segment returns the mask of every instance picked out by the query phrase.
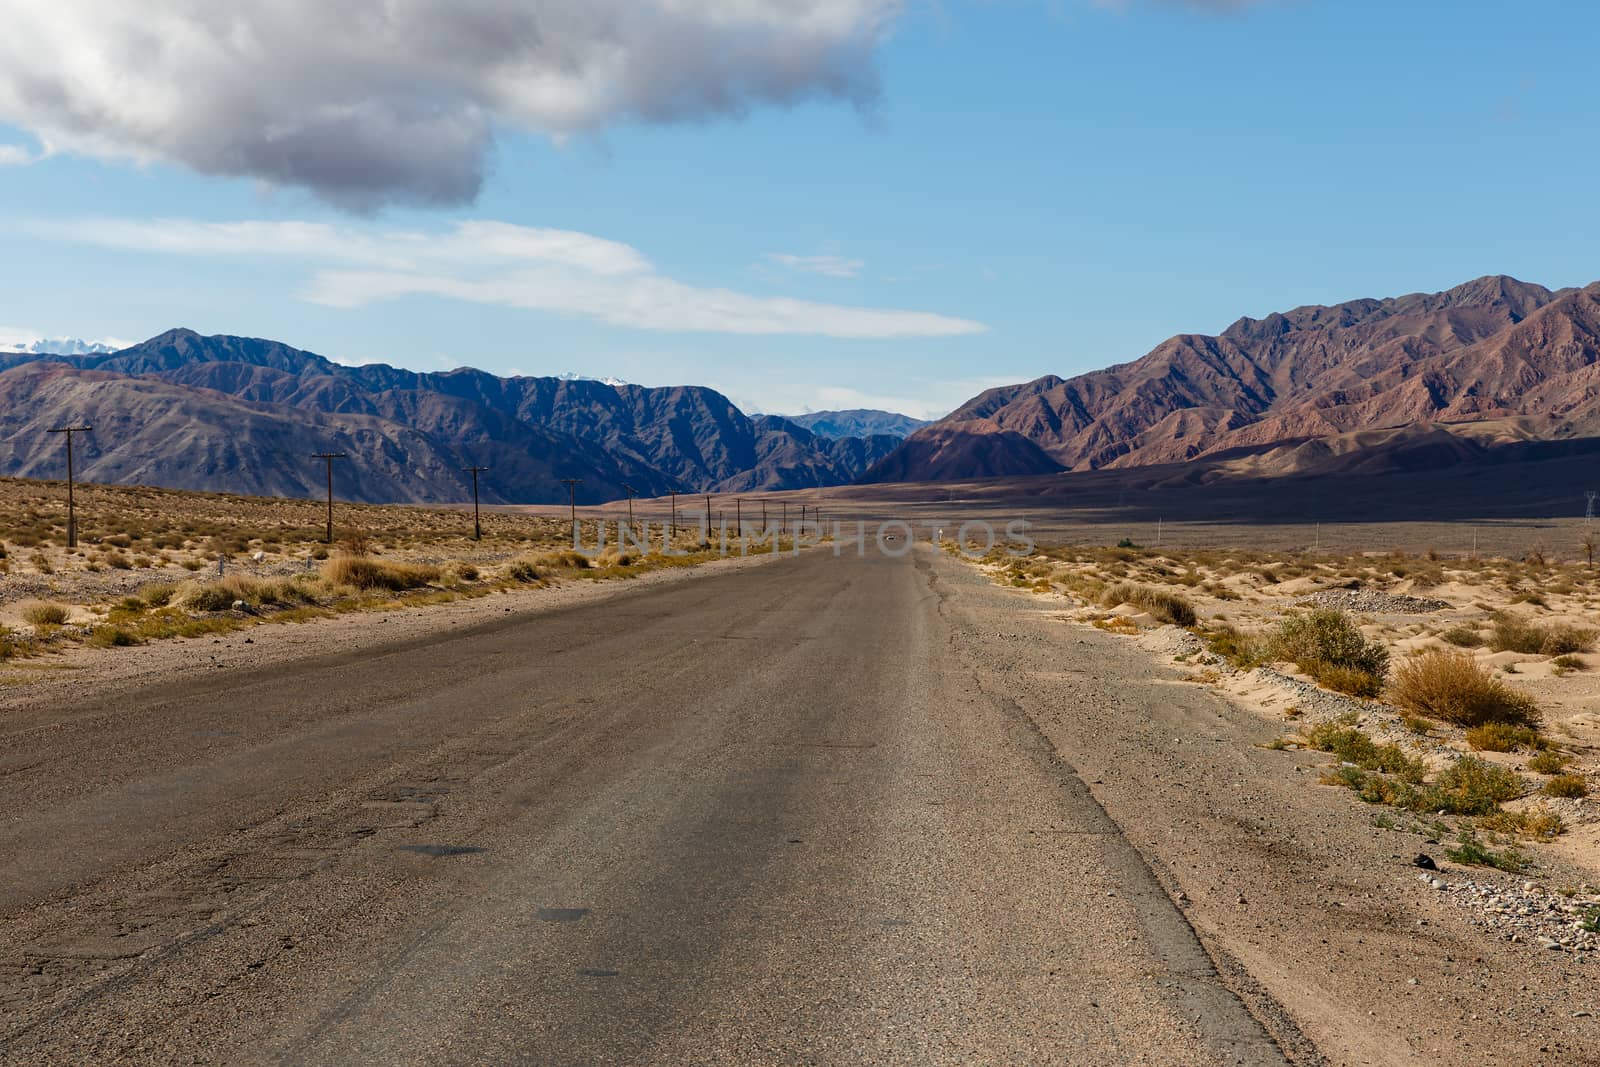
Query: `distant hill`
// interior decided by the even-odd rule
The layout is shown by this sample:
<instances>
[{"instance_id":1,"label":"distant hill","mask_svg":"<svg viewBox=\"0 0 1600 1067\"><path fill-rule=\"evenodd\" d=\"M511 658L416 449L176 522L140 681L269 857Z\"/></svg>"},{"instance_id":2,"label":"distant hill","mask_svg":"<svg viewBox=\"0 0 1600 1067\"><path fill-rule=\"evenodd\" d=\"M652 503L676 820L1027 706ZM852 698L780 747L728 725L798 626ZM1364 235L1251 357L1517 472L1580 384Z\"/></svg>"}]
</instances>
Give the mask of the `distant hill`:
<instances>
[{"instance_id":1,"label":"distant hill","mask_svg":"<svg viewBox=\"0 0 1600 1067\"><path fill-rule=\"evenodd\" d=\"M927 424L928 421L897 413L873 409L850 409L844 410L811 412L803 415L781 416L790 422L807 429L819 436L829 438L864 437L882 435L904 438Z\"/></svg>"},{"instance_id":2,"label":"distant hill","mask_svg":"<svg viewBox=\"0 0 1600 1067\"><path fill-rule=\"evenodd\" d=\"M849 482L897 446L898 438L868 437L828 440L784 419L748 417L716 390L692 386L661 388L553 377L500 377L470 368L426 374L380 364L352 367L270 340L197 334L180 328L118 352L71 355L0 354L0 474L59 474L59 442L42 431L66 419L95 421L95 433L83 443L85 479L298 496L317 486L310 453L331 447L352 454L340 477L343 496L385 503L461 500L470 492L460 466L489 465L482 482L485 499L506 502L552 502L566 499L560 477L582 477L580 500L616 500L627 483L648 496L678 491L744 491L801 488Z\"/></svg>"},{"instance_id":3,"label":"distant hill","mask_svg":"<svg viewBox=\"0 0 1600 1067\"><path fill-rule=\"evenodd\" d=\"M1464 462L1474 452L1470 434L1447 426L1530 418L1517 432L1546 440L1580 435L1600 409L1600 285L1557 291L1499 276L1483 278L1444 292L1303 308L1261 319L1241 318L1219 336L1179 335L1136 361L1068 379L1053 376L987 391L938 422L919 430L863 477L868 482L937 480L1164 464L1230 454L1254 454L1256 475L1302 471L1321 453L1306 442L1340 439L1336 447L1342 467L1369 462L1352 456L1368 446L1391 453L1404 442L1388 436L1363 443L1349 434L1437 426L1431 463ZM1370 457L1375 468L1394 460Z\"/></svg>"}]
</instances>

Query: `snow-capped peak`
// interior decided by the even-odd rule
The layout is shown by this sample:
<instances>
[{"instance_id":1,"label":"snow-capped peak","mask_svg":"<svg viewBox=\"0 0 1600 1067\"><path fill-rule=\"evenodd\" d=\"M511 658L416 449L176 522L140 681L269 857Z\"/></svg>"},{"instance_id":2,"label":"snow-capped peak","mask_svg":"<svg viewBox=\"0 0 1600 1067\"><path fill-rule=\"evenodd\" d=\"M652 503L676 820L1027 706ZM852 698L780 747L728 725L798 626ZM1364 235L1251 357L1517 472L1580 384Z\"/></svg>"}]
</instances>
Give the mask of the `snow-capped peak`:
<instances>
[{"instance_id":1,"label":"snow-capped peak","mask_svg":"<svg viewBox=\"0 0 1600 1067\"><path fill-rule=\"evenodd\" d=\"M630 384L623 380L613 377L595 377L574 372L568 372L555 376L561 381L595 381L602 384L614 387L618 387Z\"/></svg>"},{"instance_id":2,"label":"snow-capped peak","mask_svg":"<svg viewBox=\"0 0 1600 1067\"><path fill-rule=\"evenodd\" d=\"M28 340L12 340L0 347L0 351L42 355L88 355L109 354L127 346L123 344L63 337L59 338L39 338Z\"/></svg>"}]
</instances>

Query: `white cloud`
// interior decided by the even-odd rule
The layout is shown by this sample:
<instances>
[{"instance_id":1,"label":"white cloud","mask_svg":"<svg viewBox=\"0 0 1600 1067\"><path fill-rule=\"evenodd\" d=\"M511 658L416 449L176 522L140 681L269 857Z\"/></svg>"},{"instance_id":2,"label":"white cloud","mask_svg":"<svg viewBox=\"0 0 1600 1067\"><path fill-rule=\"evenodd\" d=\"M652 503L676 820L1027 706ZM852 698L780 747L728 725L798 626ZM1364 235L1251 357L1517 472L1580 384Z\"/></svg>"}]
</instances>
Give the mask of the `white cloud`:
<instances>
[{"instance_id":1,"label":"white cloud","mask_svg":"<svg viewBox=\"0 0 1600 1067\"><path fill-rule=\"evenodd\" d=\"M791 334L854 338L940 337L984 332L982 323L924 311L866 308L774 297L757 297L725 289L692 286L661 274L642 253L628 245L578 232L527 227L487 220L463 221L448 231L376 230L308 222L84 219L21 225L33 236L125 250L214 257L279 258L306 265L310 273L302 293L309 302L350 309L389 299L420 295L574 315L635 329L761 335Z\"/></svg>"},{"instance_id":2,"label":"white cloud","mask_svg":"<svg viewBox=\"0 0 1600 1067\"><path fill-rule=\"evenodd\" d=\"M863 261L834 255L822 255L806 256L782 253L766 253L765 260L797 272L815 274L838 278L852 278L858 276L865 265Z\"/></svg>"},{"instance_id":3,"label":"white cloud","mask_svg":"<svg viewBox=\"0 0 1600 1067\"><path fill-rule=\"evenodd\" d=\"M38 161L38 157L24 146L13 144L0 144L0 166L19 166L28 165Z\"/></svg>"},{"instance_id":4,"label":"white cloud","mask_svg":"<svg viewBox=\"0 0 1600 1067\"><path fill-rule=\"evenodd\" d=\"M874 54L905 5L902 0L231 0L7 0L0 42L0 118L31 132L46 150L136 161L176 163L204 174L247 177L309 189L335 204L364 210L392 202L452 205L476 198L494 139L508 127L560 138L624 122L690 121L824 96L869 106L878 93Z\"/></svg>"}]
</instances>

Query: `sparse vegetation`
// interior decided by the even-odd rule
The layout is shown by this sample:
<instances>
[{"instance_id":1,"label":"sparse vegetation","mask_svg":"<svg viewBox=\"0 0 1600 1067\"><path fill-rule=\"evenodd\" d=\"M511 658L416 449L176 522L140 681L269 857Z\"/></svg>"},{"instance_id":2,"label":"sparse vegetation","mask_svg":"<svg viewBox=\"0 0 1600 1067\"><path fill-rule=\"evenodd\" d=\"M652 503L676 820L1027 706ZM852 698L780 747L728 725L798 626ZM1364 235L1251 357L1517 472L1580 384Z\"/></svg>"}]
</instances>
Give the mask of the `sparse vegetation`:
<instances>
[{"instance_id":1,"label":"sparse vegetation","mask_svg":"<svg viewBox=\"0 0 1600 1067\"><path fill-rule=\"evenodd\" d=\"M1537 750L1548 746L1548 742L1536 731L1526 726L1514 725L1503 722L1489 722L1466 730L1465 739L1470 748L1477 751L1488 751L1506 753L1521 750Z\"/></svg>"},{"instance_id":2,"label":"sparse vegetation","mask_svg":"<svg viewBox=\"0 0 1600 1067\"><path fill-rule=\"evenodd\" d=\"M1484 866L1514 873L1522 871L1527 865L1527 859L1515 849L1506 849L1497 853L1485 845L1471 832L1465 829L1459 834L1457 845L1446 849L1446 856L1453 862L1465 865Z\"/></svg>"},{"instance_id":3,"label":"sparse vegetation","mask_svg":"<svg viewBox=\"0 0 1600 1067\"><path fill-rule=\"evenodd\" d=\"M1404 782L1414 784L1422 782L1426 774L1426 764L1419 758L1407 755L1397 744L1379 745L1358 728L1338 722L1318 724L1307 736L1307 744L1316 750L1330 752L1343 761L1365 770L1376 771L1395 776Z\"/></svg>"},{"instance_id":4,"label":"sparse vegetation","mask_svg":"<svg viewBox=\"0 0 1600 1067\"><path fill-rule=\"evenodd\" d=\"M345 586L360 590L386 590L398 592L422 587L438 580L441 573L438 567L382 561L367 556L341 555L326 562L322 569L323 576L334 585Z\"/></svg>"},{"instance_id":5,"label":"sparse vegetation","mask_svg":"<svg viewBox=\"0 0 1600 1067\"><path fill-rule=\"evenodd\" d=\"M1303 615L1292 615L1282 621L1271 638L1270 646L1275 658L1288 660L1325 687L1356 696L1375 697L1382 691L1383 680L1388 668L1389 654L1383 645L1366 639L1354 622L1344 613L1335 609L1322 608Z\"/></svg>"},{"instance_id":6,"label":"sparse vegetation","mask_svg":"<svg viewBox=\"0 0 1600 1067\"><path fill-rule=\"evenodd\" d=\"M1461 726L1474 726L1491 723L1533 727L1538 724L1541 716L1535 701L1491 676L1468 654L1432 650L1405 660L1396 669L1387 692L1389 699L1408 712Z\"/></svg>"},{"instance_id":7,"label":"sparse vegetation","mask_svg":"<svg viewBox=\"0 0 1600 1067\"><path fill-rule=\"evenodd\" d=\"M1548 748L1534 754L1528 761L1527 766L1530 771L1546 775L1555 775L1561 773L1571 761L1570 757L1552 748Z\"/></svg>"},{"instance_id":8,"label":"sparse vegetation","mask_svg":"<svg viewBox=\"0 0 1600 1067\"><path fill-rule=\"evenodd\" d=\"M1440 634L1441 639L1453 645L1463 648L1472 648L1481 647L1485 642L1483 636L1473 627L1465 625L1457 625L1446 630Z\"/></svg>"},{"instance_id":9,"label":"sparse vegetation","mask_svg":"<svg viewBox=\"0 0 1600 1067\"><path fill-rule=\"evenodd\" d=\"M1549 796L1561 798L1581 798L1587 796L1589 791L1586 780L1583 776L1569 773L1563 773L1550 778L1543 784L1542 791Z\"/></svg>"},{"instance_id":10,"label":"sparse vegetation","mask_svg":"<svg viewBox=\"0 0 1600 1067\"><path fill-rule=\"evenodd\" d=\"M1595 631L1581 627L1558 625L1541 625L1525 618L1509 613L1498 613L1488 643L1496 651L1511 651L1520 653L1553 656L1591 651L1595 643Z\"/></svg>"},{"instance_id":11,"label":"sparse vegetation","mask_svg":"<svg viewBox=\"0 0 1600 1067\"><path fill-rule=\"evenodd\" d=\"M69 620L69 609L64 605L48 602L32 602L23 605L21 609L22 618L31 625L38 627L58 626L63 625Z\"/></svg>"},{"instance_id":12,"label":"sparse vegetation","mask_svg":"<svg viewBox=\"0 0 1600 1067\"><path fill-rule=\"evenodd\" d=\"M1181 626L1194 626L1198 620L1192 602L1176 593L1127 582L1119 582L1107 588L1101 596L1101 603L1108 608L1127 603L1165 622Z\"/></svg>"}]
</instances>

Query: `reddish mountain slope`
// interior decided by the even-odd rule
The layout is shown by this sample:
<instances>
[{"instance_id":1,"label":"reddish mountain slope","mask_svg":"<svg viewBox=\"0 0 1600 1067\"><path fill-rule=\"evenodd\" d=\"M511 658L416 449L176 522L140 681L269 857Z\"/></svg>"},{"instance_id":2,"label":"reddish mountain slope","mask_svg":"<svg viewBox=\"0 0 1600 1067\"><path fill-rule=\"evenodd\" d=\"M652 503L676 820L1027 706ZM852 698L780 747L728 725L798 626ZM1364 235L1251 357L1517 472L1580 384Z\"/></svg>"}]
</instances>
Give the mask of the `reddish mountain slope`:
<instances>
[{"instance_id":1,"label":"reddish mountain slope","mask_svg":"<svg viewBox=\"0 0 1600 1067\"><path fill-rule=\"evenodd\" d=\"M866 481L937 480L974 476L988 435L1018 434L1063 468L1081 470L1178 462L1237 449L1265 450L1284 444L1371 429L1535 415L1581 418L1600 408L1600 284L1557 292L1504 277L1489 277L1440 293L1303 308L1259 320L1241 319L1218 336L1179 335L1132 363L1064 380L1053 376L986 392L916 435L867 475Z\"/></svg>"}]
</instances>

